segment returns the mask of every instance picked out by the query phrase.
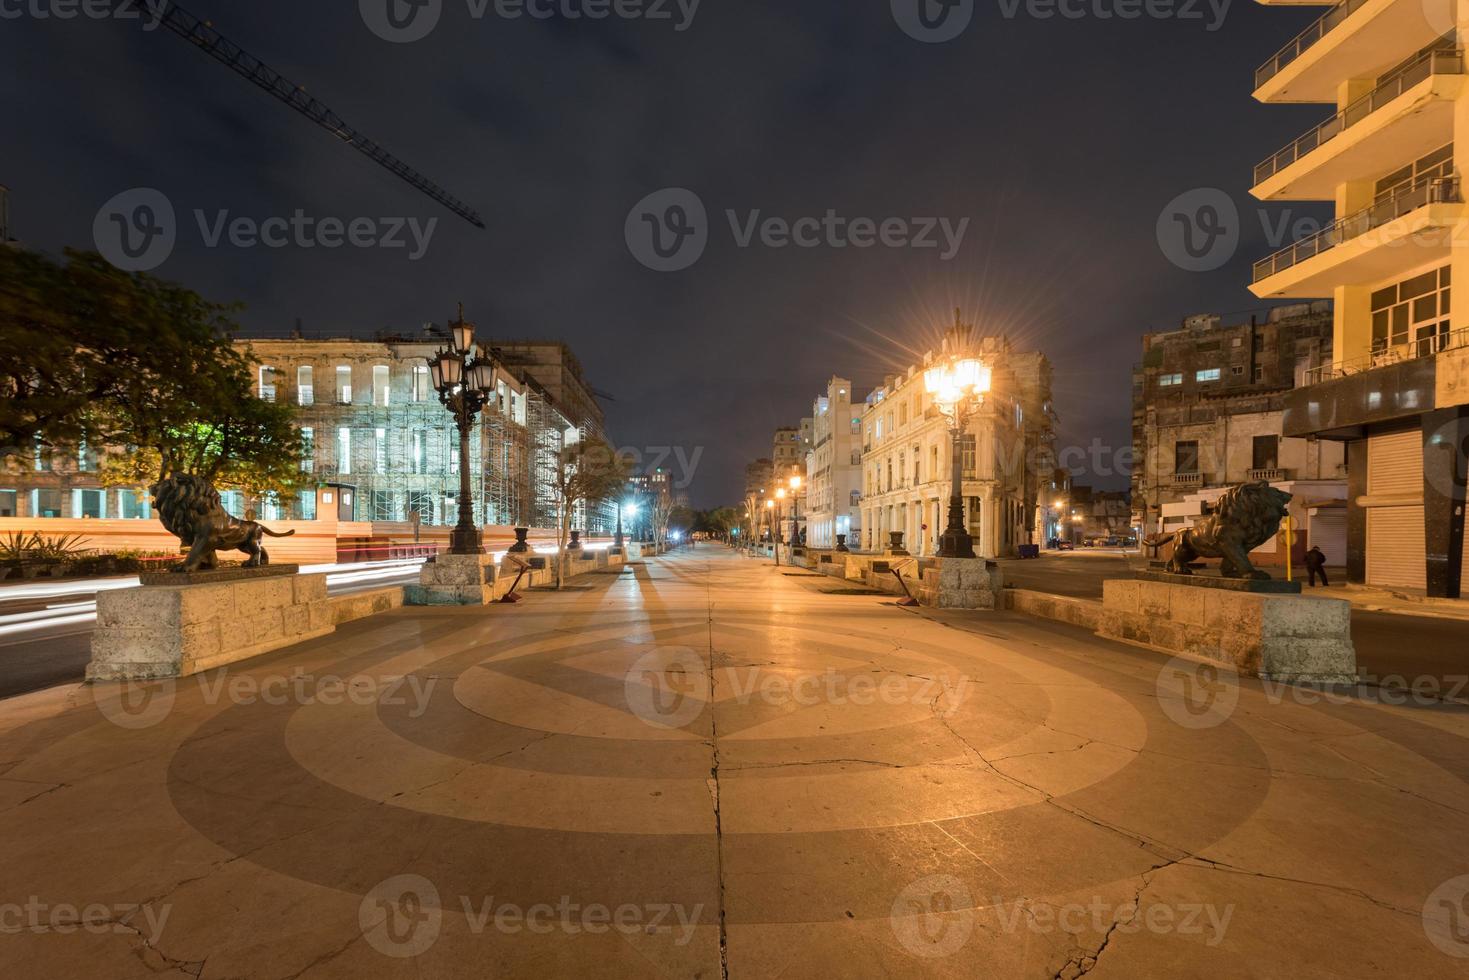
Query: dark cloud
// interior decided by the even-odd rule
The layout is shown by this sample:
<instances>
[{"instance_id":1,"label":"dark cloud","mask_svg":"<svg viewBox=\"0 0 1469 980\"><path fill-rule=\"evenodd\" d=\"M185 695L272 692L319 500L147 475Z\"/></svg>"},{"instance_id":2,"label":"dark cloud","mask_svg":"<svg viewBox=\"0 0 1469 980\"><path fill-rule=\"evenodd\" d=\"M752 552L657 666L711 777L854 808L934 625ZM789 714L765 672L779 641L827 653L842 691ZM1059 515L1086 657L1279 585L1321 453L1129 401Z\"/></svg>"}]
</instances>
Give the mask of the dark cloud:
<instances>
[{"instance_id":1,"label":"dark cloud","mask_svg":"<svg viewBox=\"0 0 1469 980\"><path fill-rule=\"evenodd\" d=\"M129 186L161 188L188 223L194 209L235 214L438 218L428 256L411 263L401 251L205 248L190 230L160 272L222 300L244 300L248 327L286 331L299 315L312 332L351 332L445 320L460 299L487 330L505 336L561 337L573 345L597 386L615 395L608 418L619 443L706 447L693 496L702 506L736 498L745 460L769 452L770 429L801 417L829 374L852 376L860 390L911 359L959 304L1052 357L1067 439L1125 445L1129 438L1129 368L1139 355L1138 335L1197 311L1255 307L1246 287L1250 259L1270 251L1246 193L1252 166L1328 110L1257 106L1249 97L1251 71L1313 14L1235 2L1217 32L1198 21L1005 18L1002 6L982 4L967 34L944 46L916 43L896 28L886 0L704 0L689 31L665 23L470 19L464 0L447 0L440 26L420 43L389 45L366 30L355 3L194 0L188 6L333 107L343 118L483 212L489 230L474 229L173 36L106 21L0 20L0 62L13 66L0 181L12 187L14 233L39 248L87 245L98 206ZM725 209L791 219L835 209L848 217L935 216L972 220L960 256L945 263L932 251L738 248L724 223ZM683 273L657 274L636 263L622 241L627 210L647 194L669 185L692 188L707 205L715 228L704 258ZM1159 208L1183 190L1219 186L1245 210L1242 247L1216 272L1186 273L1167 262L1153 236Z\"/></svg>"}]
</instances>

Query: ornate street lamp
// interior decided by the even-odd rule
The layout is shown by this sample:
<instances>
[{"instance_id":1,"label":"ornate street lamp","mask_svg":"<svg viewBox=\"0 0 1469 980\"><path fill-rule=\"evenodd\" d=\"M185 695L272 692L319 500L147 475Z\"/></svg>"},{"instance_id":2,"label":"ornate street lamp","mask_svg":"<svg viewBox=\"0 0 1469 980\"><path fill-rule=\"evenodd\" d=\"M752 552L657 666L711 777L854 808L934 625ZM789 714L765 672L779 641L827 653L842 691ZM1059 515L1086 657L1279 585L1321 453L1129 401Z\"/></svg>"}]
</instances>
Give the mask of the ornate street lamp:
<instances>
[{"instance_id":1,"label":"ornate street lamp","mask_svg":"<svg viewBox=\"0 0 1469 980\"><path fill-rule=\"evenodd\" d=\"M463 307L460 303L458 319L450 324L451 342L449 347L440 349L429 361L431 380L441 402L453 415L459 432L459 455L460 489L458 497L458 522L451 533L449 553L455 555L475 555L483 552L481 531L475 526L471 482L469 439L476 417L494 395L496 386L494 361L481 354L474 344L474 326L463 318Z\"/></svg>"},{"instance_id":2,"label":"ornate street lamp","mask_svg":"<svg viewBox=\"0 0 1469 980\"><path fill-rule=\"evenodd\" d=\"M950 424L952 437L952 486L949 504L947 527L940 540L939 557L962 558L975 558L972 539L966 528L965 511L962 489L962 440L968 419L980 408L991 385L991 369L979 360L957 351L925 370L925 388Z\"/></svg>"}]
</instances>

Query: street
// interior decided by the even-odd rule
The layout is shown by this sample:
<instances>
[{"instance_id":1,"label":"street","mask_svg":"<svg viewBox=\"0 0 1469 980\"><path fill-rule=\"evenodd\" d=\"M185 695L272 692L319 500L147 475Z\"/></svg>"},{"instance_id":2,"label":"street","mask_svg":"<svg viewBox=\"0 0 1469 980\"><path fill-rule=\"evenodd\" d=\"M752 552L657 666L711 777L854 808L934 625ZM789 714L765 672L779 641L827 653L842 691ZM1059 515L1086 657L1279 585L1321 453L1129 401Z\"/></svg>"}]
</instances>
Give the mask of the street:
<instances>
[{"instance_id":1,"label":"street","mask_svg":"<svg viewBox=\"0 0 1469 980\"><path fill-rule=\"evenodd\" d=\"M56 685L81 681L90 657L90 636L95 619L95 593L101 589L136 586L135 576L105 579L41 580L0 586L0 699ZM350 565L308 566L302 570L327 572L329 593L335 595L416 581L418 560L371 562Z\"/></svg>"},{"instance_id":2,"label":"street","mask_svg":"<svg viewBox=\"0 0 1469 980\"><path fill-rule=\"evenodd\" d=\"M1416 616L1354 608L1352 612L1352 634L1361 675L1372 682L1394 687L1411 686L1415 681L1454 699L1469 701L1469 621L1435 616ZM1084 550L1075 552L1046 553L1038 560L1011 560L1002 562L1006 585L1068 596L1101 599L1104 579L1133 577L1128 558L1120 553ZM1341 597L1343 592L1335 587L1328 589L1306 589L1304 593ZM1344 582L1344 570L1332 568L1333 582Z\"/></svg>"},{"instance_id":3,"label":"street","mask_svg":"<svg viewBox=\"0 0 1469 980\"><path fill-rule=\"evenodd\" d=\"M1469 831L1469 711L1450 704L1383 705L1368 694L1328 699L1189 664L1025 615L899 609L888 596L830 594L825 580L704 546L513 606L406 608L344 626L335 634L182 682L58 687L9 701L0 766L0 818L9 894L32 897L14 912L42 925L5 937L10 974L27 978L557 976L644 977L1169 976L1444 976L1469 949L1451 903L1463 900L1463 839ZM89 928L47 928L87 909Z\"/></svg>"}]
</instances>

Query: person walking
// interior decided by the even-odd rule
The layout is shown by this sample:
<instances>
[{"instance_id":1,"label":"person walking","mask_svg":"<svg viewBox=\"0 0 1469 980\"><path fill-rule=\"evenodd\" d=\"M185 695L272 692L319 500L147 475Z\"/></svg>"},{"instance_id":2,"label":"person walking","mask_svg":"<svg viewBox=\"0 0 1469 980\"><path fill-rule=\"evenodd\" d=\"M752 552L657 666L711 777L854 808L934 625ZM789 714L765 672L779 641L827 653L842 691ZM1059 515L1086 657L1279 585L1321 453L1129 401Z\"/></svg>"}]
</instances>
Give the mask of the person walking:
<instances>
[{"instance_id":1,"label":"person walking","mask_svg":"<svg viewBox=\"0 0 1469 980\"><path fill-rule=\"evenodd\" d=\"M1319 574L1322 586L1330 586L1326 571L1326 559L1324 553L1316 546L1312 546L1305 555L1305 563L1311 586L1315 588L1317 575Z\"/></svg>"}]
</instances>

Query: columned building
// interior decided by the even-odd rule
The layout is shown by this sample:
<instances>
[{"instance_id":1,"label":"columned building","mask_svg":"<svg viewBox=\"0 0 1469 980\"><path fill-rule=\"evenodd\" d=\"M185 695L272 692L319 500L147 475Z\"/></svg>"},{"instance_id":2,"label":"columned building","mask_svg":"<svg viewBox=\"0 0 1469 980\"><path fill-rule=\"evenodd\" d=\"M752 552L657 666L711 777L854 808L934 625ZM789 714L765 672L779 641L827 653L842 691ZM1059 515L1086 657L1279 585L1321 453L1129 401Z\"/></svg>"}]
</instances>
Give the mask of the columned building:
<instances>
[{"instance_id":1,"label":"columned building","mask_svg":"<svg viewBox=\"0 0 1469 980\"><path fill-rule=\"evenodd\" d=\"M1255 167L1253 195L1265 202L1333 201L1337 220L1254 264L1252 290L1260 298L1334 299L1333 360L1310 371L1305 386L1285 396L1283 435L1312 436L1345 444L1347 457L1346 560L1349 581L1422 591L1436 597L1460 596L1464 545L1464 462L1469 444L1469 329L1450 301L1452 281L1469 282L1469 251L1461 247L1469 226L1461 183L1469 153L1469 87L1465 83L1464 25L1455 0L1352 0L1335 6L1255 72L1255 98L1265 103L1320 103L1327 118Z\"/></svg>"},{"instance_id":2,"label":"columned building","mask_svg":"<svg viewBox=\"0 0 1469 980\"><path fill-rule=\"evenodd\" d=\"M861 518L863 550L879 551L886 547L891 531L903 531L905 548L914 555L933 555L945 527L952 484L952 437L949 424L925 390L923 371L934 358L932 353L922 363L888 379L867 397L862 419L863 467ZM974 538L975 554L988 558L1014 556L1019 545L1029 543L1038 524L1036 495L1043 484L1035 469L1035 439L1027 424L1024 402L1032 400L1049 408L1050 394L1016 390L1024 373L1013 370L1011 361L1039 356L1012 351L1002 338L983 338L979 354L993 368L993 387L980 410L970 417L962 442L962 485L967 529ZM1053 469L1048 465L1043 473L1048 483Z\"/></svg>"},{"instance_id":3,"label":"columned building","mask_svg":"<svg viewBox=\"0 0 1469 980\"><path fill-rule=\"evenodd\" d=\"M808 456L804 506L808 545L817 548L833 548L837 544L836 535L845 535L848 548L859 547L861 523L862 423L862 403L853 404L851 380L834 377L828 381L826 394L813 401L812 447Z\"/></svg>"}]
</instances>

